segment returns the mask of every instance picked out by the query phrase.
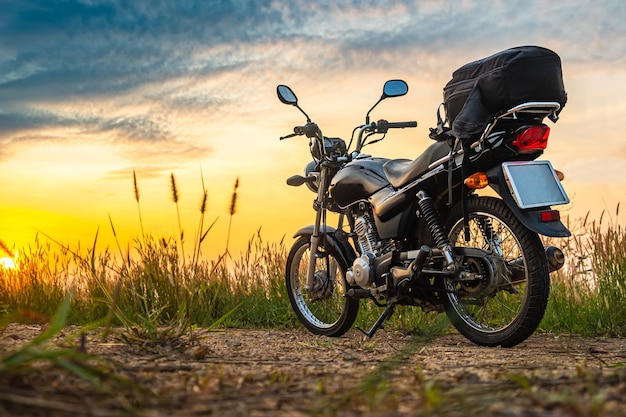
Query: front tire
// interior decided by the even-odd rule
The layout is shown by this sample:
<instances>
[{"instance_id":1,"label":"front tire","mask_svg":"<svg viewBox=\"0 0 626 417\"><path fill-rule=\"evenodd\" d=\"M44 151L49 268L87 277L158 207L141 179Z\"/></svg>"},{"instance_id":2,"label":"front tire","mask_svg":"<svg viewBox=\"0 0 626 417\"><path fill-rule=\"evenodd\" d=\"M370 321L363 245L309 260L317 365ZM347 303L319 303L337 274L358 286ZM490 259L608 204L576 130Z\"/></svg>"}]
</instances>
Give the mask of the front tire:
<instances>
[{"instance_id":1,"label":"front tire","mask_svg":"<svg viewBox=\"0 0 626 417\"><path fill-rule=\"evenodd\" d=\"M314 334L335 337L341 336L350 329L356 319L359 307L359 300L346 296L347 283L346 278L347 266L343 257L328 247L324 255L316 260L315 276L316 278L314 300L311 296L311 293L305 290L310 252L310 236L301 236L293 245L289 253L286 266L286 284L288 296L292 307L298 318L305 327Z\"/></svg>"},{"instance_id":2,"label":"front tire","mask_svg":"<svg viewBox=\"0 0 626 417\"><path fill-rule=\"evenodd\" d=\"M478 248L488 253L491 263L482 267L475 260L471 263L478 273L488 276L492 270L490 282L455 282L451 279L443 280L447 291L443 298L446 314L461 334L478 345L512 347L527 339L537 328L543 317L548 302L550 281L545 251L539 236L524 226L503 201L495 198L473 196L468 199L470 242L465 241L463 227L463 214L460 206L454 209L446 226L451 245Z\"/></svg>"}]
</instances>

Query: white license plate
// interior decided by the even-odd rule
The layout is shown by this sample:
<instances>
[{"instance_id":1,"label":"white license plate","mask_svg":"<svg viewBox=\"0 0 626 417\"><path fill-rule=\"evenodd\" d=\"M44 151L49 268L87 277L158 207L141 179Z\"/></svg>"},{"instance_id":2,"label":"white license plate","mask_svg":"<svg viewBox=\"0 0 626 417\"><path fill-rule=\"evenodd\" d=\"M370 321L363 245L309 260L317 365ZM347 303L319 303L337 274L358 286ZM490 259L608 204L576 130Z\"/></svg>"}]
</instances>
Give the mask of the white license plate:
<instances>
[{"instance_id":1,"label":"white license plate","mask_svg":"<svg viewBox=\"0 0 626 417\"><path fill-rule=\"evenodd\" d=\"M532 161L530 162L506 162L502 164L504 175L511 193L516 201L519 207L523 209L555 205L560 205L569 203L569 199L558 178L554 169L549 161Z\"/></svg>"}]
</instances>

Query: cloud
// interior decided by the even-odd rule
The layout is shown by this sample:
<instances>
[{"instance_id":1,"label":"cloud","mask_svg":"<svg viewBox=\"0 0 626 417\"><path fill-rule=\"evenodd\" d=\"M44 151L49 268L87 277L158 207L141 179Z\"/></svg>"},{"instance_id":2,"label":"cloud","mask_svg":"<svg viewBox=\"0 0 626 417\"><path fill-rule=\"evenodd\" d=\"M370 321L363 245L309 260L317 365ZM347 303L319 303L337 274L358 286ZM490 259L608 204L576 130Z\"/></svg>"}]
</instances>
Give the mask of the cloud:
<instances>
[{"instance_id":1,"label":"cloud","mask_svg":"<svg viewBox=\"0 0 626 417\"><path fill-rule=\"evenodd\" d=\"M92 140L96 138L101 142L106 142L118 147L121 153L132 159L136 158L145 162L156 161L163 155L168 155L169 163L192 159L200 159L212 154L212 147L207 144L203 145L179 139L167 126L169 122L162 117L154 117L139 114L118 117L67 115L44 111L27 110L13 113L0 112L0 138L4 138L1 142L4 148L25 143L48 142L80 142ZM3 149L0 160L12 154Z\"/></svg>"},{"instance_id":2,"label":"cloud","mask_svg":"<svg viewBox=\"0 0 626 417\"><path fill-rule=\"evenodd\" d=\"M171 135L163 125L147 116L143 115L137 115L125 117L115 117L109 118L101 116L67 115L50 111L27 108L21 111L5 112L0 112L0 135L13 134L20 141L35 140L40 136L38 132L42 129L69 128L76 128L77 134L115 132L119 140L129 139L137 141L156 141L168 139ZM27 132L35 132L32 136Z\"/></svg>"},{"instance_id":3,"label":"cloud","mask_svg":"<svg viewBox=\"0 0 626 417\"><path fill-rule=\"evenodd\" d=\"M125 117L101 120L95 125L95 130L99 132L106 132L113 131L117 132L127 139L152 142L157 141L166 140L171 137L171 133L161 124L146 116L142 115Z\"/></svg>"},{"instance_id":4,"label":"cloud","mask_svg":"<svg viewBox=\"0 0 626 417\"><path fill-rule=\"evenodd\" d=\"M340 78L365 71L380 70L415 74L415 78L446 80L457 66L513 45L537 43L554 48L571 65L612 65L624 67L626 51L622 17L626 15L626 3L618 0L557 2L541 0L489 1L465 0L461 2L428 0L348 0L333 2L314 2L302 0L251 0L165 1L17 0L4 3L0 24L0 136L18 135L23 138L48 136L41 131L70 127L83 134L113 134L118 144L187 140L175 134L183 128L173 117L156 115L184 115L190 112L229 112L244 98L258 102L259 91L279 74L298 72L310 79Z\"/></svg>"},{"instance_id":5,"label":"cloud","mask_svg":"<svg viewBox=\"0 0 626 417\"><path fill-rule=\"evenodd\" d=\"M344 53L334 57L334 62L348 68L356 57L373 58L368 65L386 65L398 55L387 59L386 54L399 51L426 51L430 53L463 53L469 49L489 49L519 43L528 38L551 40L564 43L570 40L577 58L591 57L580 45L601 44L605 47L594 52L610 59L622 54L624 43L614 36L621 33L620 11L626 11L622 1L596 1L591 8L588 2L554 2L526 0L514 2L367 1L313 2L282 0L181 2L149 1L91 3L78 0L39 2L17 0L6 5L0 35L5 41L5 58L1 62L0 95L14 99L27 98L36 92L41 95L112 93L175 77L190 76L219 70L224 54L203 62L191 59L197 52L225 45L229 46L230 61L242 67L252 63L236 51L248 45L269 45L282 40L292 41L295 46L310 44L313 48L304 53L309 57L319 57L319 50L332 45ZM323 68L326 62L322 59L310 63ZM280 66L289 62L274 62Z\"/></svg>"},{"instance_id":6,"label":"cloud","mask_svg":"<svg viewBox=\"0 0 626 417\"><path fill-rule=\"evenodd\" d=\"M0 134L5 135L8 133L17 133L27 129L36 130L43 127L51 127L49 126L62 127L73 126L78 123L74 120L64 118L50 111L39 111L29 108L24 108L11 111L0 111Z\"/></svg>"},{"instance_id":7,"label":"cloud","mask_svg":"<svg viewBox=\"0 0 626 417\"><path fill-rule=\"evenodd\" d=\"M0 99L18 102L34 100L53 100L60 97L71 98L98 95L111 95L135 89L145 85L209 71L219 71L223 66L219 56L209 62L199 63L205 68L198 68L198 63L188 59L198 50L220 44L246 42L246 32L240 29L252 16L245 17L237 7L228 8L229 2L202 2L192 6L182 1L174 11L168 2L112 2L107 5L85 3L73 0L62 2L27 2L18 0L3 8L4 22L0 30L0 38L6 46L3 51L6 58L0 60Z\"/></svg>"},{"instance_id":8,"label":"cloud","mask_svg":"<svg viewBox=\"0 0 626 417\"><path fill-rule=\"evenodd\" d=\"M189 77L262 64L249 59L247 46L259 47L286 40L298 47L310 44L311 48L303 48L305 58L311 58L310 65L324 68L329 59L343 69L366 61L369 66L388 65L398 60L398 51L435 54L463 54L476 49L493 52L502 47L541 39L572 46L566 54L574 59L623 58L624 44L619 17L625 15L626 7L621 1L598 1L581 13L581 2L558 3L535 0L508 2L372 1L309 2L288 0L179 2L148 1L92 3L77 0L37 2L18 0L3 6L4 22L0 29L5 58L0 60L0 98L13 100L48 99L96 94L113 94L179 77ZM214 49L224 45L229 48L197 60L198 52ZM320 50L335 47L340 53L331 58L320 55ZM279 61L271 62L278 66L291 64ZM529 13L518 13L521 8Z\"/></svg>"}]
</instances>

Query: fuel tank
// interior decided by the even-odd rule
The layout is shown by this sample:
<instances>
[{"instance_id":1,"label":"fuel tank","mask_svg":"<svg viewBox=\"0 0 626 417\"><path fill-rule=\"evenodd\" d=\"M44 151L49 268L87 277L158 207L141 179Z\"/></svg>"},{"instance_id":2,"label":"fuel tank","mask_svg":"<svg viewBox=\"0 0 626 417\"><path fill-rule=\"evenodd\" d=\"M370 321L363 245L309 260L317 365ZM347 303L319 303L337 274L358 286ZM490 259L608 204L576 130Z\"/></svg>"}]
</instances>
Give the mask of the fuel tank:
<instances>
[{"instance_id":1,"label":"fuel tank","mask_svg":"<svg viewBox=\"0 0 626 417\"><path fill-rule=\"evenodd\" d=\"M390 184L384 173L382 166L389 159L368 157L368 158L357 159L349 163L334 176L331 182L330 189L330 193L334 201L341 207L346 207L359 200L367 200L371 195L384 188L390 185Z\"/></svg>"}]
</instances>

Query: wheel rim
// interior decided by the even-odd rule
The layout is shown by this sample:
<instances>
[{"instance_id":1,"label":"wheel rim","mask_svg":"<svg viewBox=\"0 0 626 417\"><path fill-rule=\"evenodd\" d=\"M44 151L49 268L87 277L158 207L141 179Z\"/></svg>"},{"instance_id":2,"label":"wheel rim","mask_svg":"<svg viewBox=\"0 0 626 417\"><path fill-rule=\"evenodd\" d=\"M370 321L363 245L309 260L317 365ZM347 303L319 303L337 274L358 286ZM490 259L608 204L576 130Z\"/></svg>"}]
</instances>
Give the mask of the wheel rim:
<instances>
[{"instance_id":1,"label":"wheel rim","mask_svg":"<svg viewBox=\"0 0 626 417\"><path fill-rule=\"evenodd\" d=\"M494 278L490 283L476 282L473 292L470 284L461 285L450 280L445 281L451 305L461 319L473 328L481 332L493 333L503 330L516 320L526 303L528 283L527 263L521 248L521 244L509 227L497 217L487 213L471 213L469 223L470 239L467 243L464 237L463 220L459 220L452 228L449 234L451 245L456 246L475 247L486 251L494 261ZM479 289L485 287L489 288L486 294Z\"/></svg>"},{"instance_id":2,"label":"wheel rim","mask_svg":"<svg viewBox=\"0 0 626 417\"><path fill-rule=\"evenodd\" d=\"M309 295L304 289L306 285L310 251L308 246L304 245L299 248L294 257L294 261L291 265L290 278L290 289L297 308L307 321L317 327L324 329L330 328L337 324L341 317L345 308L344 286L345 278L344 273L337 259L331 254L316 260L316 287L319 299L312 300Z\"/></svg>"}]
</instances>

